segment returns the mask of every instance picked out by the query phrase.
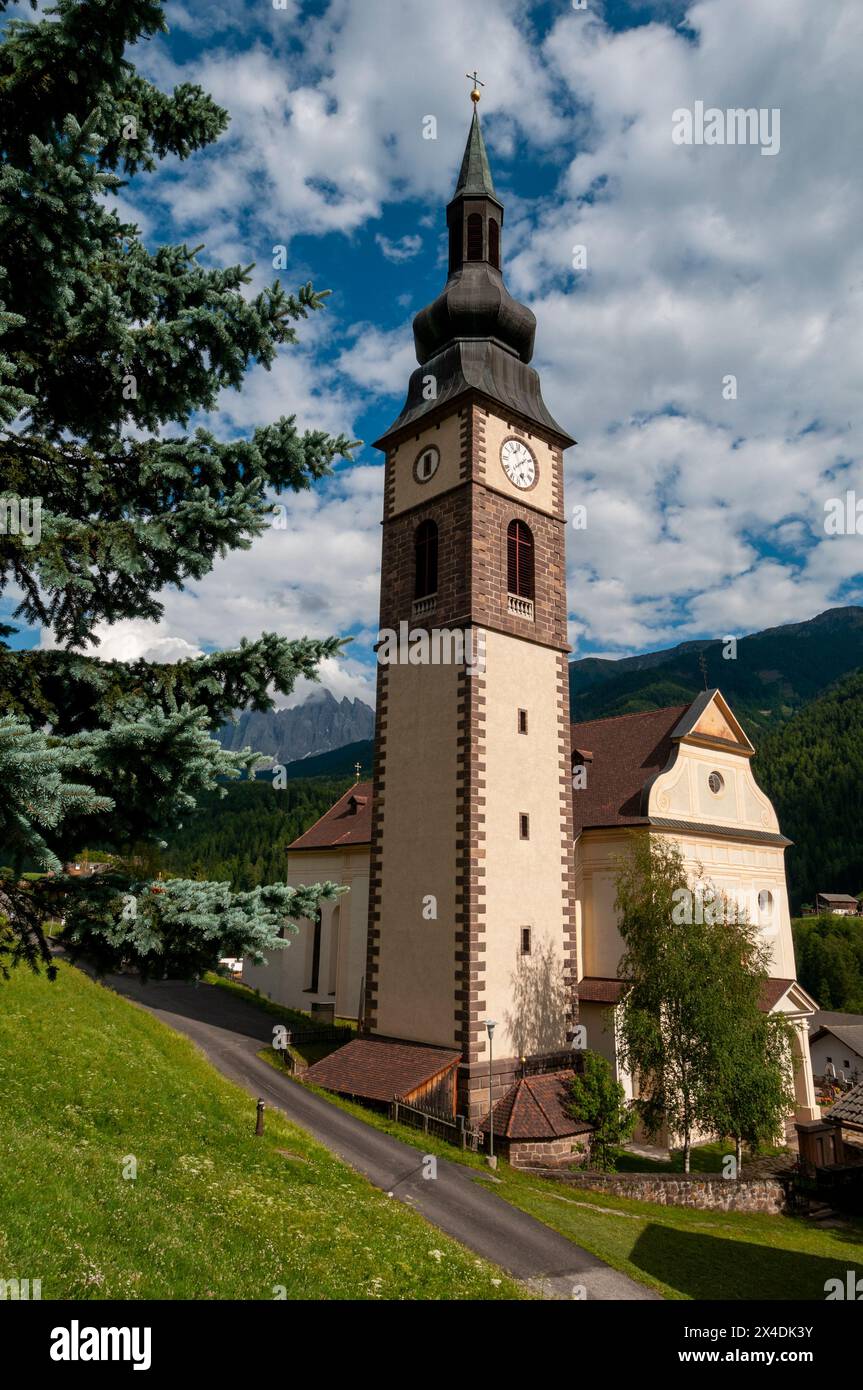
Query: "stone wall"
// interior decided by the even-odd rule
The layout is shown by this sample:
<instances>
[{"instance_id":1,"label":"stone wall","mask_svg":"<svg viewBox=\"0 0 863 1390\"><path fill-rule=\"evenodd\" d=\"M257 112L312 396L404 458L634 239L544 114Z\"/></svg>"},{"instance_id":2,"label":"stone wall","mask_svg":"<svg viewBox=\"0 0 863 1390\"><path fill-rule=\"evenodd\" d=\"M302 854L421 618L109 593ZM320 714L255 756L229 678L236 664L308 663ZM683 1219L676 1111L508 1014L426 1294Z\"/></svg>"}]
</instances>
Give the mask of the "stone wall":
<instances>
[{"instance_id":1,"label":"stone wall","mask_svg":"<svg viewBox=\"0 0 863 1390\"><path fill-rule=\"evenodd\" d=\"M539 1167L555 1168L559 1165L564 1167L576 1163L583 1163L588 1159L589 1135L576 1135L558 1139L534 1142L509 1140L507 1158L514 1167L535 1169Z\"/></svg>"},{"instance_id":2,"label":"stone wall","mask_svg":"<svg viewBox=\"0 0 863 1390\"><path fill-rule=\"evenodd\" d=\"M718 1175L611 1173L559 1171L552 1166L533 1163L529 1167L539 1176L551 1177L569 1186L610 1195L664 1205L672 1205L709 1210L737 1211L752 1213L778 1214L786 1210L786 1195L784 1185L776 1178L725 1179Z\"/></svg>"}]
</instances>

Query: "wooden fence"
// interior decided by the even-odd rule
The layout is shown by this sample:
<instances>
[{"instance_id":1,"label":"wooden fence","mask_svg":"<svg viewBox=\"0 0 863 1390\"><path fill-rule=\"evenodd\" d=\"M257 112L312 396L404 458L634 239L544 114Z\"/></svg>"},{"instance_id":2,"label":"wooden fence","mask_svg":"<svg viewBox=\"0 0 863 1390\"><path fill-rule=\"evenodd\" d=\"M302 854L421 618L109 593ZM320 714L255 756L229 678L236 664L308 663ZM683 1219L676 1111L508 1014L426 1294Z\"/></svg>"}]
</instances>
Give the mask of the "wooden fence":
<instances>
[{"instance_id":1,"label":"wooden fence","mask_svg":"<svg viewBox=\"0 0 863 1390\"><path fill-rule=\"evenodd\" d=\"M480 1131L471 1129L462 1115L453 1116L429 1109L421 1109L410 1104L402 1098L397 1097L390 1103L389 1112L390 1118L399 1123L407 1124L461 1148L477 1152L482 1139Z\"/></svg>"}]
</instances>

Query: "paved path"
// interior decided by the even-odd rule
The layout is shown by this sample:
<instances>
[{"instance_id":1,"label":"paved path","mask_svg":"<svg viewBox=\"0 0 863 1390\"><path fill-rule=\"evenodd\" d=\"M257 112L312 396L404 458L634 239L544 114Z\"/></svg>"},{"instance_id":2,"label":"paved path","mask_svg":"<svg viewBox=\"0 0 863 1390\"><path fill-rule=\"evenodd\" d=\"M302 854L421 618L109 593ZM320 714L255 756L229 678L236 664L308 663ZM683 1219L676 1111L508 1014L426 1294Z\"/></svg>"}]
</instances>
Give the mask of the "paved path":
<instances>
[{"instance_id":1,"label":"paved path","mask_svg":"<svg viewBox=\"0 0 863 1390\"><path fill-rule=\"evenodd\" d=\"M171 981L145 984L130 976L109 976L105 982L123 996L145 1006L163 1021L195 1042L219 1071L254 1096L260 1096L385 1191L406 1203L447 1234L550 1298L572 1298L574 1285L584 1286L588 1299L621 1300L655 1299L660 1296L617 1271L550 1228L502 1200L470 1167L438 1158L437 1181L422 1178L420 1152L347 1113L279 1073L255 1055L272 1040L273 1018L218 987Z\"/></svg>"}]
</instances>

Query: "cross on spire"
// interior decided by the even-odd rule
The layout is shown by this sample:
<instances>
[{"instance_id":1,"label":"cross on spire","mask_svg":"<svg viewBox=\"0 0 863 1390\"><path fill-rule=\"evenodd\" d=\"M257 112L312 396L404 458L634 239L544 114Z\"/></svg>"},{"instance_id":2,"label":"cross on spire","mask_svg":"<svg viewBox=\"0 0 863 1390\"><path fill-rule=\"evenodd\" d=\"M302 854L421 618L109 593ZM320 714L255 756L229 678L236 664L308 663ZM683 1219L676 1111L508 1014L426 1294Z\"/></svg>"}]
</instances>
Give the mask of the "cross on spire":
<instances>
[{"instance_id":1,"label":"cross on spire","mask_svg":"<svg viewBox=\"0 0 863 1390\"><path fill-rule=\"evenodd\" d=\"M362 770L362 764L358 761L355 765L355 776L358 781Z\"/></svg>"},{"instance_id":2,"label":"cross on spire","mask_svg":"<svg viewBox=\"0 0 863 1390\"><path fill-rule=\"evenodd\" d=\"M479 87L486 85L478 78L478 76L475 69L473 74L467 73L466 77L473 82L473 88L471 92L471 100L477 103L480 99Z\"/></svg>"}]
</instances>

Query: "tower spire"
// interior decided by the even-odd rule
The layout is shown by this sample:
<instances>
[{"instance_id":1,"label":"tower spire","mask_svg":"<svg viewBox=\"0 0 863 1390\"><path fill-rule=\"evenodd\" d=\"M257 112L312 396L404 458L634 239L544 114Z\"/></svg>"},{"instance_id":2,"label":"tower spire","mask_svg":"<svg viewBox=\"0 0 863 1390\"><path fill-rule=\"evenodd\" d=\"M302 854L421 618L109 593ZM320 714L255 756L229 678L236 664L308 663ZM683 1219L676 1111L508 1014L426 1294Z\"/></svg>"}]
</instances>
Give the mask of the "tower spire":
<instances>
[{"instance_id":1,"label":"tower spire","mask_svg":"<svg viewBox=\"0 0 863 1390\"><path fill-rule=\"evenodd\" d=\"M479 120L478 107L475 102L471 125L453 198L475 196L496 198L488 156Z\"/></svg>"}]
</instances>

